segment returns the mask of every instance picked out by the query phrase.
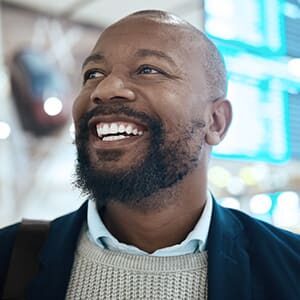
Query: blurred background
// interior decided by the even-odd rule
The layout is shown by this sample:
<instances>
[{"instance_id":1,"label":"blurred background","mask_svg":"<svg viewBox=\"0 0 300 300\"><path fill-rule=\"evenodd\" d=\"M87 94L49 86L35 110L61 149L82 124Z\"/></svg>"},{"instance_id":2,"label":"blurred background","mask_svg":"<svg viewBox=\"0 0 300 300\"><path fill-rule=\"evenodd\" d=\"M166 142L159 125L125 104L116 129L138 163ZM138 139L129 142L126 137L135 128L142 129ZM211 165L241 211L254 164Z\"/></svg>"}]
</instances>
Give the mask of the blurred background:
<instances>
[{"instance_id":1,"label":"blurred background","mask_svg":"<svg viewBox=\"0 0 300 300\"><path fill-rule=\"evenodd\" d=\"M160 1L132 0L128 1L106 0L68 0L52 1L30 0L0 0L0 205L0 227L19 221L21 217L51 219L75 209L86 199L71 184L74 179L75 146L73 145L74 131L71 118L71 105L81 85L81 63L93 46L103 28L122 17L137 10L146 9L161 9L175 13L209 35L223 54L228 71L229 80L228 97L233 103L234 118L230 131L222 144L215 148L209 171L209 187L222 205L242 210L251 215L288 230L300 233L300 0L222 0L180 0Z\"/></svg>"}]
</instances>

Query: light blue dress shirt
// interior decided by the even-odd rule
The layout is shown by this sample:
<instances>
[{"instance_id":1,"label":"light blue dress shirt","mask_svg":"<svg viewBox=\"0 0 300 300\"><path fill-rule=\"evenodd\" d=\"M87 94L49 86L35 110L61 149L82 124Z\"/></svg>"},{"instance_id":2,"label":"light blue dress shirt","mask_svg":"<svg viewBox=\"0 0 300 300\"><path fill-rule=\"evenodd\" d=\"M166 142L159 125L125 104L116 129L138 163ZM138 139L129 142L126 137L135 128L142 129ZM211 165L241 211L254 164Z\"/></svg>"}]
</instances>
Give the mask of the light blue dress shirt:
<instances>
[{"instance_id":1,"label":"light blue dress shirt","mask_svg":"<svg viewBox=\"0 0 300 300\"><path fill-rule=\"evenodd\" d=\"M212 196L208 191L207 196L207 201L205 207L201 216L194 228L183 241L179 244L159 249L150 254L132 245L128 245L120 242L108 231L97 211L96 206L94 201L89 200L88 205L87 221L88 229L88 235L91 241L101 248L116 251L124 252L129 254L159 256L173 256L184 255L199 252L204 250L206 245L212 213Z\"/></svg>"}]
</instances>

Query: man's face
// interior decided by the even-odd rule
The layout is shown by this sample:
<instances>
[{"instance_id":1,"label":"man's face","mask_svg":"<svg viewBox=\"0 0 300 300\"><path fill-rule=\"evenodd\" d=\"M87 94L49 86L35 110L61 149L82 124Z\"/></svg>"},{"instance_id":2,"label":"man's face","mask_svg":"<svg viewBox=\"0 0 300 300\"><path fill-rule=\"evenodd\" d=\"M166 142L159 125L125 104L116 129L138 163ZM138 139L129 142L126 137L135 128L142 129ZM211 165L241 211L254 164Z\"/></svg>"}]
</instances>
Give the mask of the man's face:
<instances>
[{"instance_id":1,"label":"man's face","mask_svg":"<svg viewBox=\"0 0 300 300\"><path fill-rule=\"evenodd\" d=\"M118 25L109 28L101 36L83 68L83 85L79 95L75 101L73 109L73 116L76 127L76 143L78 151L77 183L95 198L99 206L103 206L111 199L137 205L143 198L150 196L161 189L172 186L199 165L204 144L207 101L207 89L205 85L204 74L201 70L200 50L189 31L173 25L160 24L156 22L139 18L132 18Z\"/></svg>"}]
</instances>

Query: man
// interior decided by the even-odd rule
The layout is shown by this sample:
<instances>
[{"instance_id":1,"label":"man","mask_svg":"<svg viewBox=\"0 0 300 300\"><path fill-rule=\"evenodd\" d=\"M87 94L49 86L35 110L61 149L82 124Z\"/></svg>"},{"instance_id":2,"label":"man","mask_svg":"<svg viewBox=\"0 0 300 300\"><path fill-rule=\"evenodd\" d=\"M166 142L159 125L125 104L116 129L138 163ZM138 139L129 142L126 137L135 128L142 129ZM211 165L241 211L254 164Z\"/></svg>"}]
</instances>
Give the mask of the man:
<instances>
[{"instance_id":1,"label":"man","mask_svg":"<svg viewBox=\"0 0 300 300\"><path fill-rule=\"evenodd\" d=\"M159 11L141 11L133 14L108 27L101 35L94 48L83 64L83 85L73 107L73 116L76 127L76 145L78 151L77 184L91 199L77 211L52 222L49 235L40 254L41 269L27 289L27 299L244 299L300 299L300 238L296 235L256 220L240 212L219 207L207 189L207 170L211 148L222 141L231 122L231 106L226 98L226 75L221 57L214 45L200 32L189 24L170 14ZM1 285L3 283L17 227L16 225L0 231Z\"/></svg>"}]
</instances>

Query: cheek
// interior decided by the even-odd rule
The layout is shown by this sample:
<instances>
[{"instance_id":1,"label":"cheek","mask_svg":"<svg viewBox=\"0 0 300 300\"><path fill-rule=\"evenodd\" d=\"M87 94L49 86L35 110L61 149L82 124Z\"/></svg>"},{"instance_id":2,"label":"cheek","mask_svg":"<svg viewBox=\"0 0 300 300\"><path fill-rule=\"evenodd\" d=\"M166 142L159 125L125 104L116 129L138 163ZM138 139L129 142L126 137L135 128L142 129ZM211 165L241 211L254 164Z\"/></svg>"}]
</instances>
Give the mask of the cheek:
<instances>
[{"instance_id":1,"label":"cheek","mask_svg":"<svg viewBox=\"0 0 300 300\"><path fill-rule=\"evenodd\" d=\"M159 111L157 110L167 130L174 131L178 127L182 127L187 125L190 121L192 117L191 113L193 112L191 106L190 97L185 94L186 93L176 91L176 92L167 93L167 95L162 95L161 99L161 103L159 105Z\"/></svg>"}]
</instances>

